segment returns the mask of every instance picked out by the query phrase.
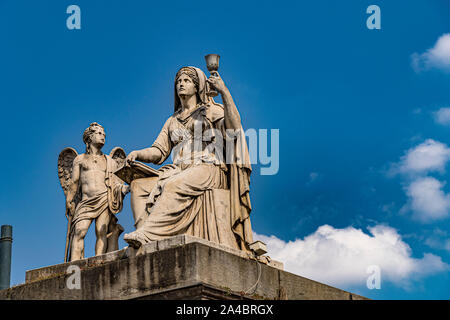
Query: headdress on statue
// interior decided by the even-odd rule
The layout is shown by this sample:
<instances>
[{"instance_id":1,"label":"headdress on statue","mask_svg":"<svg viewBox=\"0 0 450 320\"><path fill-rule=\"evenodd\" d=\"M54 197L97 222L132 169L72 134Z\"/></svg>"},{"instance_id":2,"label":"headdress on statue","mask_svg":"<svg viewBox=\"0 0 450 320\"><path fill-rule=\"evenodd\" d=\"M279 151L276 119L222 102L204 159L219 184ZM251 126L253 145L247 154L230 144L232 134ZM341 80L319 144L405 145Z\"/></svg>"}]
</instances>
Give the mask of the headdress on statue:
<instances>
[{"instance_id":1,"label":"headdress on statue","mask_svg":"<svg viewBox=\"0 0 450 320\"><path fill-rule=\"evenodd\" d=\"M213 104L217 104L213 100L208 94L210 90L209 84L206 80L206 76L202 70L195 67L189 66L180 68L176 75L174 83L174 112L180 111L181 107L181 102L177 92L176 84L176 80L183 74L185 74L191 78L195 85L197 89L197 98L199 99L199 103L206 105L213 103Z\"/></svg>"}]
</instances>

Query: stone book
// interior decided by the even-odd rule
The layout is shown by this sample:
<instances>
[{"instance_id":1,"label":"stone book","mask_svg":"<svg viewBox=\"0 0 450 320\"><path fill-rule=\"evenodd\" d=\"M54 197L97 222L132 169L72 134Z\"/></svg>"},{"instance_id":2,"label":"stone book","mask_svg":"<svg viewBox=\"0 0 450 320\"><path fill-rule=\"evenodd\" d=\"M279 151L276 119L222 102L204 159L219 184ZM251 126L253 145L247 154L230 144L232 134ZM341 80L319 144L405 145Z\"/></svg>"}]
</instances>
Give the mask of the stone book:
<instances>
[{"instance_id":1,"label":"stone book","mask_svg":"<svg viewBox=\"0 0 450 320\"><path fill-rule=\"evenodd\" d=\"M117 176L122 180L128 184L131 184L132 181L136 179L157 176L159 176L159 172L156 170L142 163L134 161L123 167L115 172L113 173Z\"/></svg>"}]
</instances>

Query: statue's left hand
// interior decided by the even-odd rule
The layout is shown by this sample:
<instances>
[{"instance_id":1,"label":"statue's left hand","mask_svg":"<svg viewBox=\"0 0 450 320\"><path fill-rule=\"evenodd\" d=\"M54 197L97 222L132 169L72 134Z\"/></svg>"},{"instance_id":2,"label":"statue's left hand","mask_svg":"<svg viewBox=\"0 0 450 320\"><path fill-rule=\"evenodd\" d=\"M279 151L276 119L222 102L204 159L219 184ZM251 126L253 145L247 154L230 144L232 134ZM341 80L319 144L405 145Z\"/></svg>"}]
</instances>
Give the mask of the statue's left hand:
<instances>
[{"instance_id":1,"label":"statue's left hand","mask_svg":"<svg viewBox=\"0 0 450 320\"><path fill-rule=\"evenodd\" d=\"M215 89L221 94L225 93L228 90L224 82L217 71L214 71L211 75L206 81L212 85L213 89Z\"/></svg>"}]
</instances>

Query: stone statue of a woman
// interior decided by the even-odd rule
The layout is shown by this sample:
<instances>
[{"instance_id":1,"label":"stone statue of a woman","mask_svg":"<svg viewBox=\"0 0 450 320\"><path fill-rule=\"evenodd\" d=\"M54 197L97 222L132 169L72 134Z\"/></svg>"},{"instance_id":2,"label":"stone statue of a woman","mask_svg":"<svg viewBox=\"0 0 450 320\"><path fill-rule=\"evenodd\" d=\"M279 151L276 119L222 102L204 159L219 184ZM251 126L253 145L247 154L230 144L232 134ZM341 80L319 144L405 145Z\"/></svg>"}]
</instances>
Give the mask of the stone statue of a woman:
<instances>
[{"instance_id":1,"label":"stone statue of a woman","mask_svg":"<svg viewBox=\"0 0 450 320\"><path fill-rule=\"evenodd\" d=\"M173 164L161 167L159 177L135 179L131 184L131 202L137 230L125 235L124 239L131 246L137 248L146 243L181 234L187 234L227 245L234 248L248 251L253 238L249 216L251 209L249 194L249 182L251 167L239 113L228 89L217 71L208 79L200 69L193 67L183 67L177 73L175 79L175 106L173 115L166 121L156 140L150 148L130 152L126 161L136 160L149 163L162 164L172 152ZM216 215L213 194L214 189L229 189L229 202L227 216L231 237L221 239L219 220ZM216 103L208 93L214 88L222 97L223 105Z\"/></svg>"}]
</instances>

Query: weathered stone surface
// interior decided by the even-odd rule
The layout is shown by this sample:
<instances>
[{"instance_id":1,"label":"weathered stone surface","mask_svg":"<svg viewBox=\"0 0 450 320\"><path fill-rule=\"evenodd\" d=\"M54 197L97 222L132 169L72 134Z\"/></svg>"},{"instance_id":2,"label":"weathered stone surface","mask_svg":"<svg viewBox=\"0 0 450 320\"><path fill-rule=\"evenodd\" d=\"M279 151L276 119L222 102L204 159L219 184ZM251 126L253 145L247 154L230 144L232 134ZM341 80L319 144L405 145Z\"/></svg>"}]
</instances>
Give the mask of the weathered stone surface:
<instances>
[{"instance_id":1,"label":"weathered stone surface","mask_svg":"<svg viewBox=\"0 0 450 320\"><path fill-rule=\"evenodd\" d=\"M125 248L121 250L115 251L101 255L75 261L68 263L64 263L32 270L26 271L26 283L51 277L60 274L64 274L70 265L76 265L82 270L105 264L113 261L128 258L132 258L137 256L184 245L190 243L201 243L221 250L243 258L249 258L248 254L241 250L230 248L224 245L187 235L180 235L166 239L152 242L144 245L137 249L130 247ZM262 262L279 269L283 270L283 263L269 259L269 262L263 260L267 257L260 257Z\"/></svg>"},{"instance_id":2,"label":"weathered stone surface","mask_svg":"<svg viewBox=\"0 0 450 320\"><path fill-rule=\"evenodd\" d=\"M88 258L67 263L60 264L27 271L25 279L26 283L47 278L54 277L55 275L64 274L70 265L74 265L78 266L82 270L105 264L106 263L118 260L125 258L130 254L127 248L121 250L115 251L101 255Z\"/></svg>"},{"instance_id":3,"label":"weathered stone surface","mask_svg":"<svg viewBox=\"0 0 450 320\"><path fill-rule=\"evenodd\" d=\"M351 299L363 299L365 298L278 269L244 256L241 250L222 250L219 245L205 240L187 236L178 236L168 239L148 244L137 250L128 248L103 255L69 263L28 271L26 283L0 292L0 299L182 299ZM67 268L71 265L78 265L81 270L81 289L69 289L66 284L70 274L67 274Z\"/></svg>"},{"instance_id":4,"label":"weathered stone surface","mask_svg":"<svg viewBox=\"0 0 450 320\"><path fill-rule=\"evenodd\" d=\"M280 291L286 296L283 298L290 300L355 300L366 299L366 298L341 290L335 288L312 280L287 272L279 272L279 283Z\"/></svg>"},{"instance_id":5,"label":"weathered stone surface","mask_svg":"<svg viewBox=\"0 0 450 320\"><path fill-rule=\"evenodd\" d=\"M254 242L249 246L252 251L254 251L257 256L263 255L267 253L267 248L266 244L259 240Z\"/></svg>"}]
</instances>

